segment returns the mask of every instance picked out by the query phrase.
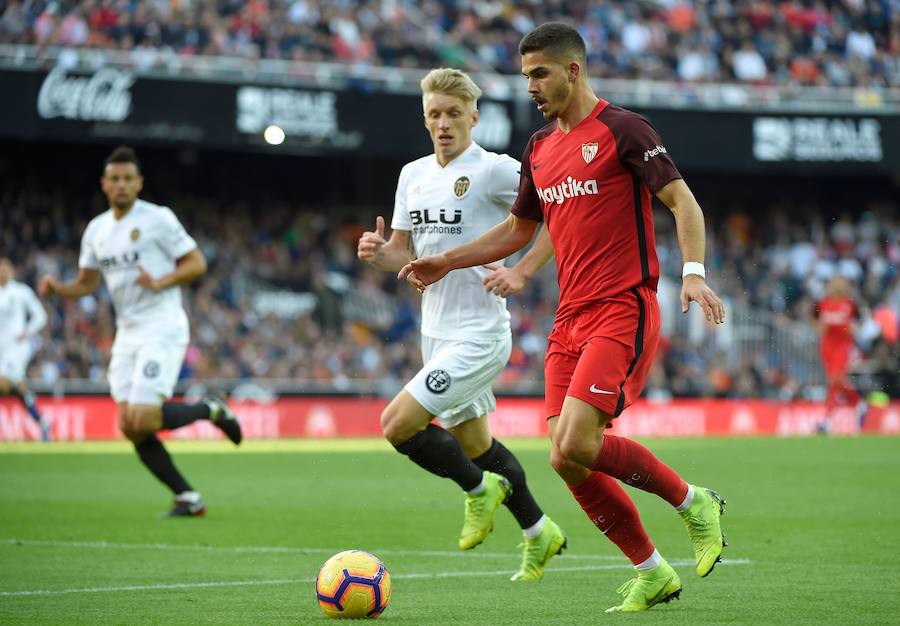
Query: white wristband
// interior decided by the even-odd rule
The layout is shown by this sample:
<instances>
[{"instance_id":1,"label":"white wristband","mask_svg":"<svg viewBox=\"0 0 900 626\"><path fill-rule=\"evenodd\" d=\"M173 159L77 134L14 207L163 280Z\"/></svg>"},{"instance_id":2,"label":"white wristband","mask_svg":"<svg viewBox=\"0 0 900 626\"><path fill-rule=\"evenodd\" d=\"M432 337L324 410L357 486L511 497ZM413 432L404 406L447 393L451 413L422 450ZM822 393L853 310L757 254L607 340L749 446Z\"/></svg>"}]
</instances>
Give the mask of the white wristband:
<instances>
[{"instance_id":1,"label":"white wristband","mask_svg":"<svg viewBox=\"0 0 900 626\"><path fill-rule=\"evenodd\" d=\"M682 276L683 278L691 274L698 275L705 279L705 269L703 264L698 262L687 262L683 264L683 269Z\"/></svg>"}]
</instances>

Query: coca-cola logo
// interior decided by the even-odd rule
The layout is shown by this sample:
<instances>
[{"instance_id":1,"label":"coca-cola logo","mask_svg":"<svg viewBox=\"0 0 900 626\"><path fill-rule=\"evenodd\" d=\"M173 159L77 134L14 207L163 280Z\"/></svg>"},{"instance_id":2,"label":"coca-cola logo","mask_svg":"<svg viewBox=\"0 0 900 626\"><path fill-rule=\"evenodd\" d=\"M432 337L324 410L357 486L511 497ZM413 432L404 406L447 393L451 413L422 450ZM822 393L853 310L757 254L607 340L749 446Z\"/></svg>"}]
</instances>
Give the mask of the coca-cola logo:
<instances>
[{"instance_id":1,"label":"coca-cola logo","mask_svg":"<svg viewBox=\"0 0 900 626\"><path fill-rule=\"evenodd\" d=\"M131 109L131 97L130 89L136 78L129 72L113 68L102 68L91 76L83 77L67 76L65 68L58 66L47 75L40 88L37 105L38 113L44 120L59 117L89 121L120 122L127 117Z\"/></svg>"}]
</instances>

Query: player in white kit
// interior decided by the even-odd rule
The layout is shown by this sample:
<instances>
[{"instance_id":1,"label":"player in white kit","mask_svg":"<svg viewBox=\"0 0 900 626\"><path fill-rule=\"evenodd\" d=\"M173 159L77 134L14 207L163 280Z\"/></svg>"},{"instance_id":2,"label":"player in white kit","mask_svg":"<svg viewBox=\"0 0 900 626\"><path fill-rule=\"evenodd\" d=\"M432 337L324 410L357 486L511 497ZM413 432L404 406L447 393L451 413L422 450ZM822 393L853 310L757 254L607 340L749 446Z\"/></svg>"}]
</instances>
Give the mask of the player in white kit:
<instances>
[{"instance_id":1,"label":"player in white kit","mask_svg":"<svg viewBox=\"0 0 900 626\"><path fill-rule=\"evenodd\" d=\"M28 389L25 382L27 365L32 355L31 338L45 326L47 319L45 310L30 287L14 279L14 266L8 258L0 258L0 396L11 395L17 397L40 428L43 441L49 441L49 424L42 418L37 407L35 395Z\"/></svg>"},{"instance_id":2,"label":"player in white kit","mask_svg":"<svg viewBox=\"0 0 900 626\"><path fill-rule=\"evenodd\" d=\"M182 306L180 286L196 279L206 271L206 261L196 243L187 233L171 209L138 199L143 183L139 162L132 148L118 147L105 161L101 185L111 207L91 220L82 237L78 278L65 284L51 276L44 276L39 283L39 293L78 299L96 291L102 274L114 306L117 327L108 372L111 394L119 408L119 426L124 435L133 442L138 456L148 469L174 493L175 504L167 516L199 516L207 512L204 501L177 469L165 447L155 433L164 429L176 429L200 419L210 419L236 445L242 440L240 424L221 398L210 396L195 404L165 402L171 397L181 369L189 339L188 318Z\"/></svg>"},{"instance_id":3,"label":"player in white kit","mask_svg":"<svg viewBox=\"0 0 900 626\"><path fill-rule=\"evenodd\" d=\"M506 300L486 289L482 282L490 268L470 268L455 273L423 294L421 336L424 367L389 404L380 418L385 437L400 452L434 475L452 479L467 493L465 522L458 542L461 549L471 549L483 541L492 529L494 515L504 501L526 535L522 566L511 580L540 580L548 560L566 547L566 539L559 526L545 515L529 491L523 469L513 454L490 435L486 415L496 407L491 385L507 364L512 344ZM421 81L425 123L436 152L402 167L396 192L390 241L384 239L384 219L378 216L375 231L364 233L358 244L358 257L381 270L396 272L416 256L430 255L472 240L505 219L518 191L520 163L511 157L488 152L472 141L472 131L478 120L476 103L481 91L464 72L447 68L433 70ZM430 423L436 417L443 428Z\"/></svg>"}]
</instances>

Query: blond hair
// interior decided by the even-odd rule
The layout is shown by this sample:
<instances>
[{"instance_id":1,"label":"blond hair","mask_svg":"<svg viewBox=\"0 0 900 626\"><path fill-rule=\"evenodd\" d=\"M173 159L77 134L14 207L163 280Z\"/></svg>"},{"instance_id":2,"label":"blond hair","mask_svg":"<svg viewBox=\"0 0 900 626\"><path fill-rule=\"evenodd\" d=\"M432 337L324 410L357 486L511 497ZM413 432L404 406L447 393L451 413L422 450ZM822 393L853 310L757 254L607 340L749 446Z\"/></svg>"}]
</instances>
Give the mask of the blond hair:
<instances>
[{"instance_id":1,"label":"blond hair","mask_svg":"<svg viewBox=\"0 0 900 626\"><path fill-rule=\"evenodd\" d=\"M483 92L467 74L460 70L449 68L439 68L431 71L420 81L423 99L430 93L437 93L457 97L466 102L471 104L473 109L477 107L477 101Z\"/></svg>"}]
</instances>

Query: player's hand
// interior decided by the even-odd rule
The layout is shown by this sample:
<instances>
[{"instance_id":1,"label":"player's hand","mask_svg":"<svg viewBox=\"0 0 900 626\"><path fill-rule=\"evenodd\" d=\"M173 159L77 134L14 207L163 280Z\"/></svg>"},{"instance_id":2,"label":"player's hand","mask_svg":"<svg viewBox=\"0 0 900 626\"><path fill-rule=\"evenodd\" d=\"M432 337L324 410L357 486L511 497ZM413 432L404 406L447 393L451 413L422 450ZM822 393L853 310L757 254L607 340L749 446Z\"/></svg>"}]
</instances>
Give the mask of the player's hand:
<instances>
[{"instance_id":1,"label":"player's hand","mask_svg":"<svg viewBox=\"0 0 900 626\"><path fill-rule=\"evenodd\" d=\"M55 276L45 275L39 280L37 287L39 295L46 296L54 295L57 291L61 283Z\"/></svg>"},{"instance_id":2,"label":"player's hand","mask_svg":"<svg viewBox=\"0 0 900 626\"><path fill-rule=\"evenodd\" d=\"M497 263L491 263L481 266L487 269L492 270L491 273L483 277L482 281L487 291L503 297L518 293L525 285L528 279L514 268L508 268Z\"/></svg>"},{"instance_id":3,"label":"player's hand","mask_svg":"<svg viewBox=\"0 0 900 626\"><path fill-rule=\"evenodd\" d=\"M427 285L435 283L446 275L451 269L448 265L446 258L443 254L438 254L417 259L409 263L402 268L398 274L398 279L402 280L406 280L416 288L420 293L424 292Z\"/></svg>"},{"instance_id":4,"label":"player's hand","mask_svg":"<svg viewBox=\"0 0 900 626\"><path fill-rule=\"evenodd\" d=\"M725 320L725 312L723 303L717 295L705 282L704 278L698 275L690 274L684 277L681 295L682 313L687 313L691 301L697 302L701 308L707 320L721 325Z\"/></svg>"},{"instance_id":5,"label":"player's hand","mask_svg":"<svg viewBox=\"0 0 900 626\"><path fill-rule=\"evenodd\" d=\"M135 282L146 289L154 292L159 291L160 287L159 282L151 276L141 267L139 267L140 273Z\"/></svg>"},{"instance_id":6,"label":"player's hand","mask_svg":"<svg viewBox=\"0 0 900 626\"><path fill-rule=\"evenodd\" d=\"M358 258L366 262L373 262L377 261L379 256L382 252L382 248L386 242L384 237L385 223L382 216L376 217L376 224L375 231L367 231L360 237L358 245Z\"/></svg>"}]
</instances>

